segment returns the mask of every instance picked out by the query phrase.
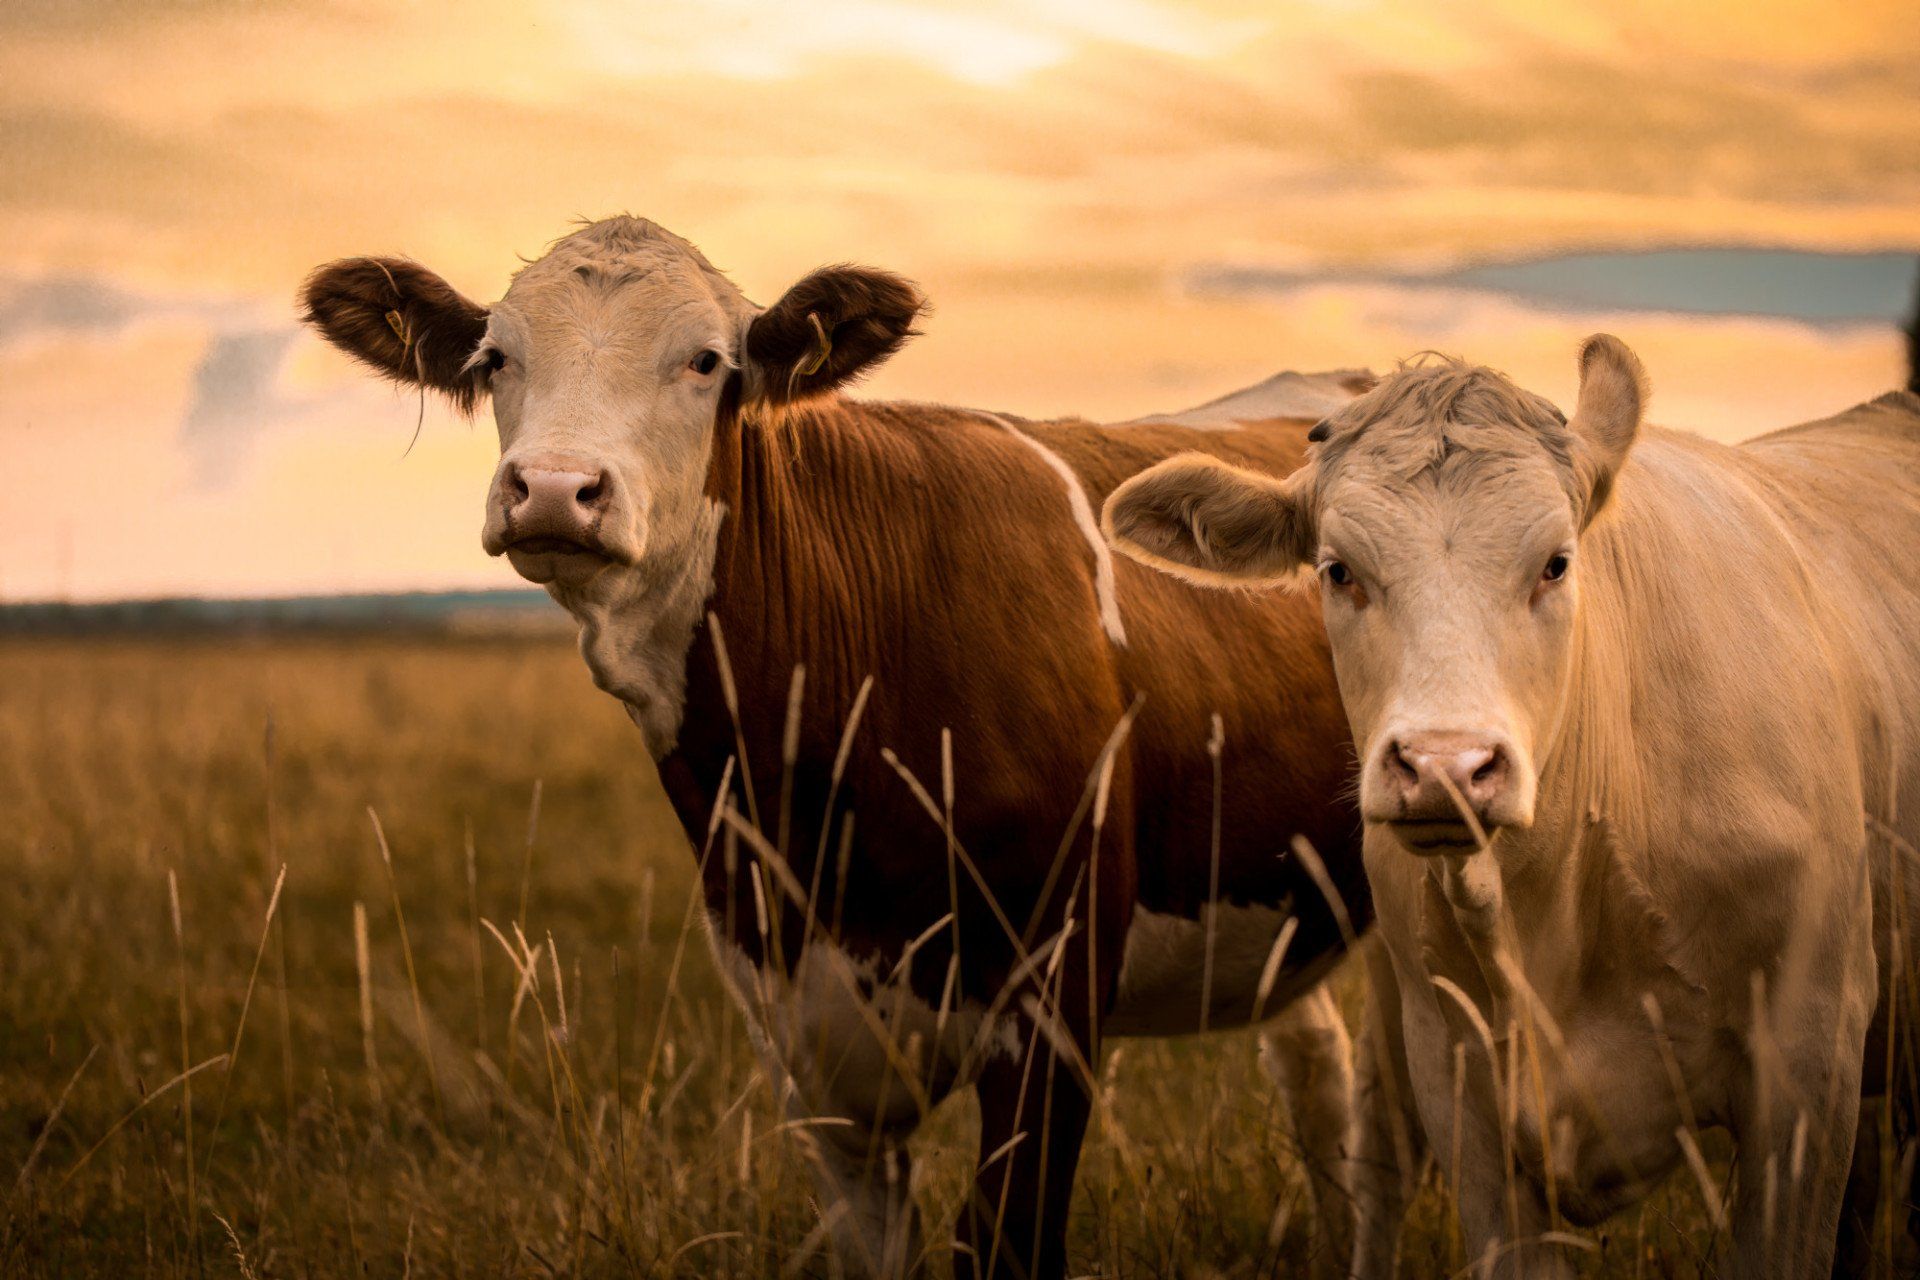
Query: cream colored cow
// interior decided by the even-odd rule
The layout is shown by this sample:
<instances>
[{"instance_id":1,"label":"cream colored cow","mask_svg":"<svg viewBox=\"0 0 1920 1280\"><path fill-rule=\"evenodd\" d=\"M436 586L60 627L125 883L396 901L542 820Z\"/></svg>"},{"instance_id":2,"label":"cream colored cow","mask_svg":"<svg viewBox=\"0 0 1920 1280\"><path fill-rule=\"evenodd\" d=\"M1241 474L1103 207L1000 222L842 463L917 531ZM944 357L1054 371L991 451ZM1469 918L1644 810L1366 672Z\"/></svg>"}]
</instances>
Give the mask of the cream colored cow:
<instances>
[{"instance_id":1,"label":"cream colored cow","mask_svg":"<svg viewBox=\"0 0 1920 1280\"><path fill-rule=\"evenodd\" d=\"M1842 1238L1841 1271L1864 1264L1879 1160L1864 1150L1847 1185L1862 1097L1885 1089L1886 1032L1906 1026L1913 978L1920 765L1920 397L1904 392L1734 448L1640 425L1648 388L1638 360L1615 338L1588 341L1573 420L1490 370L1444 359L1411 364L1317 428L1314 456L1284 482L1192 455L1163 462L1115 491L1105 513L1118 546L1190 579L1245 584L1316 567L1341 690L1360 754L1366 865L1399 991L1415 1097L1436 1158L1452 1172L1469 1249L1498 1275L1564 1276L1579 1240L1566 1232L1630 1206L1671 1169L1691 1164L1715 1201L1730 1191L1727 1275L1824 1276ZM1738 1147L1731 1188L1716 1185L1694 1136L1711 1125L1730 1129Z\"/></svg>"}]
</instances>

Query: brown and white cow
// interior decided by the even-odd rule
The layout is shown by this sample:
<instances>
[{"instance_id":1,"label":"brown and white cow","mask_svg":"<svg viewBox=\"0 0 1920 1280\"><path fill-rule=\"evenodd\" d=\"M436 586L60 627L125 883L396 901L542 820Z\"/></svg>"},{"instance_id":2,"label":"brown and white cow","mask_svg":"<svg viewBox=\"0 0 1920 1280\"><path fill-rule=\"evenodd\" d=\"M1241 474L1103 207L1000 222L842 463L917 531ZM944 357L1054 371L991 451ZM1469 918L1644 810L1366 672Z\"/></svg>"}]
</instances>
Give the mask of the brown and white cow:
<instances>
[{"instance_id":1,"label":"brown and white cow","mask_svg":"<svg viewBox=\"0 0 1920 1280\"><path fill-rule=\"evenodd\" d=\"M1313 459L1284 482L1202 457L1169 460L1120 488L1105 510L1118 543L1194 579L1272 580L1315 565L1340 684L1360 752L1366 864L1399 991L1415 1095L1433 1150L1453 1165L1461 1219L1476 1257L1497 1256L1499 1274L1566 1275L1561 1222L1596 1223L1685 1161L1706 1179L1695 1128L1725 1125L1736 1139L1731 1275L1824 1276L1844 1217L1842 1273L1862 1274L1882 1158L1864 1143L1847 1192L1861 1098L1888 1092L1889 1029L1911 1042L1913 942L1920 930L1920 396L1899 391L1835 417L1731 447L1641 425L1647 390L1638 360L1614 337L1587 342L1573 420L1489 370L1444 359L1407 366L1317 428Z\"/></svg>"},{"instance_id":2,"label":"brown and white cow","mask_svg":"<svg viewBox=\"0 0 1920 1280\"><path fill-rule=\"evenodd\" d=\"M306 316L330 341L389 377L495 407L502 457L486 504L483 542L574 614L593 679L628 709L696 848L715 846L701 867L715 951L797 1116L838 1122L810 1128L844 1260L877 1274L917 1268L922 1256L904 1143L928 1109L956 1086L976 1085L982 1114L978 1187L959 1225L962 1274L1060 1276L1064 1222L1102 1036L1184 1033L1284 1010L1275 1058L1298 1089L1292 1105L1336 1243L1349 1209L1331 1190L1352 1086L1345 1031L1320 980L1369 913L1348 781L1352 759L1315 600L1212 596L1112 557L1093 515L1113 484L1183 449L1276 470L1301 461L1310 420L1353 394L1352 379L1293 379L1217 407L1215 427L1032 422L973 410L843 399L839 389L906 341L924 302L899 276L849 265L816 270L767 309L754 305L689 243L652 223L623 216L585 226L520 272L500 302L481 307L412 261L356 258L321 267L305 285ZM1229 422L1273 416L1273 392L1295 404L1289 420ZM1290 847L1297 836L1319 851L1323 872Z\"/></svg>"}]
</instances>

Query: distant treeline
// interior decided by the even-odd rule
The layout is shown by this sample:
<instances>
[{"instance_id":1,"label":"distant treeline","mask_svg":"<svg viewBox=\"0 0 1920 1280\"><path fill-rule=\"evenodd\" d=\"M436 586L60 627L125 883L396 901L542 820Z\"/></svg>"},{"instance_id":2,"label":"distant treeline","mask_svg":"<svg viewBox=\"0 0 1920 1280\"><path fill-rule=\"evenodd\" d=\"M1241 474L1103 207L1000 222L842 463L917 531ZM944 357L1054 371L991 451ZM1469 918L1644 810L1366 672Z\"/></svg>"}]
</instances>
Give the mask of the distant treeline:
<instances>
[{"instance_id":1,"label":"distant treeline","mask_svg":"<svg viewBox=\"0 0 1920 1280\"><path fill-rule=\"evenodd\" d=\"M210 599L187 597L92 603L31 602L0 605L0 636L119 634L393 632L488 635L569 633L574 628L569 617L542 592L535 589L342 595L252 599Z\"/></svg>"}]
</instances>

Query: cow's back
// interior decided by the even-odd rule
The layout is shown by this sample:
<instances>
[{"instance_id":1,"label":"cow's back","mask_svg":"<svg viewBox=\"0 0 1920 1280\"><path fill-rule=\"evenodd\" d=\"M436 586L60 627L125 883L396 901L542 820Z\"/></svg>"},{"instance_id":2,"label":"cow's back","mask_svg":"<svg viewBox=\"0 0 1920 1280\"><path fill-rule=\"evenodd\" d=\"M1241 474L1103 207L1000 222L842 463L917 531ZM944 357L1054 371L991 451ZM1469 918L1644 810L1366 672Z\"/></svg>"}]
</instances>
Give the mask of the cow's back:
<instances>
[{"instance_id":1,"label":"cow's back","mask_svg":"<svg viewBox=\"0 0 1920 1280\"><path fill-rule=\"evenodd\" d=\"M1905 839L1920 840L1920 574L1914 571L1916 548L1920 548L1920 395L1897 391L1833 417L1770 434L1744 447L1775 481L1774 501L1801 543L1810 588L1822 601L1834 628L1832 641L1849 668L1861 732L1869 811L1898 822L1905 812Z\"/></svg>"}]
</instances>

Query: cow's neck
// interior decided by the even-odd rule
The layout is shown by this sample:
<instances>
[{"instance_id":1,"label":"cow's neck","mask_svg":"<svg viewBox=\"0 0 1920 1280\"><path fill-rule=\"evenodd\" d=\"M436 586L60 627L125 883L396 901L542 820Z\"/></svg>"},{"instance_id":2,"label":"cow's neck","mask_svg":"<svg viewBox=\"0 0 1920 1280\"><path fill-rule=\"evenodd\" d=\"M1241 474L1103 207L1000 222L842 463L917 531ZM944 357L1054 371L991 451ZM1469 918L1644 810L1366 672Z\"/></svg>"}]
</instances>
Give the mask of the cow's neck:
<instances>
[{"instance_id":1,"label":"cow's neck","mask_svg":"<svg viewBox=\"0 0 1920 1280\"><path fill-rule=\"evenodd\" d=\"M1531 980L1550 998L1553 988L1569 991L1594 963L1613 965L1634 954L1654 957L1647 934L1659 914L1646 881L1644 794L1632 713L1634 653L1632 633L1622 625L1621 575L1630 549L1609 529L1596 529L1583 544L1582 602L1574 623L1570 676L1560 721L1545 733L1539 747L1539 785L1532 828L1502 834L1495 848L1506 912Z\"/></svg>"},{"instance_id":2,"label":"cow's neck","mask_svg":"<svg viewBox=\"0 0 1920 1280\"><path fill-rule=\"evenodd\" d=\"M621 700L657 761L715 735L701 731L732 720L723 683L709 667L716 652L706 633L713 630L726 649L737 703L751 707L784 706L794 664L806 661L810 686L838 675L833 652L815 643L828 575L846 581L825 559L844 565L860 532L855 521L833 521L832 538L822 536L818 498L806 480L828 470L844 475L834 456L858 447L864 406L835 398L776 423L739 415L730 403L723 409L708 459L706 494L691 527L609 580L571 589L561 584L549 589L581 624L580 647L597 686ZM702 773L717 776L725 761L701 758ZM848 507L874 495L844 495Z\"/></svg>"},{"instance_id":3,"label":"cow's neck","mask_svg":"<svg viewBox=\"0 0 1920 1280\"><path fill-rule=\"evenodd\" d=\"M684 824L698 841L712 814L729 758L744 754L745 766L736 763L733 792L746 809L742 775L749 776L769 835L787 748L784 729L797 666L806 668L796 757L803 776L834 756L857 690L876 670L896 629L888 620L912 586L901 577L911 557L898 551L920 537L918 506L887 461L885 406L831 397L775 420L723 413L709 462L707 500L721 517L696 580L685 581L683 598L699 605L676 610L675 644L659 649L659 663L680 691L677 726L657 754L664 784ZM803 830L820 815L801 812L809 796L795 795L795 841L811 843L818 832ZM876 554L882 537L890 553Z\"/></svg>"}]
</instances>

